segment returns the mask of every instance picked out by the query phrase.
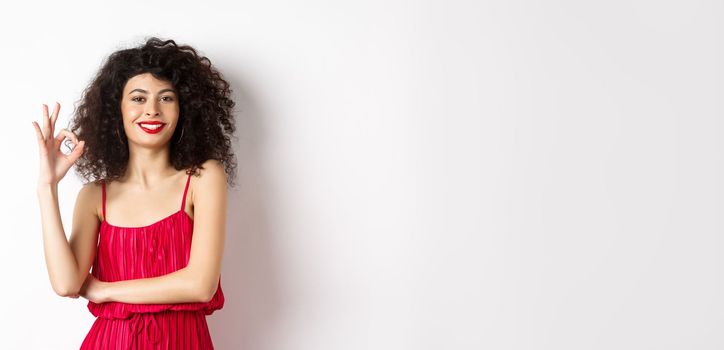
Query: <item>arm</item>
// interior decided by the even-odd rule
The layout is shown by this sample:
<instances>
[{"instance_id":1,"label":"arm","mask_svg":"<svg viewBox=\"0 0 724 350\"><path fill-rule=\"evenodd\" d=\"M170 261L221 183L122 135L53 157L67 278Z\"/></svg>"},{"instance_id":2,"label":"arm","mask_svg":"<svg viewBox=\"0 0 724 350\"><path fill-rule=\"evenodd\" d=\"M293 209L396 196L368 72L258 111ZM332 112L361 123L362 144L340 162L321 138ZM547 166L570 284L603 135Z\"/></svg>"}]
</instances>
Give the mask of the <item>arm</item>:
<instances>
[{"instance_id":1,"label":"arm","mask_svg":"<svg viewBox=\"0 0 724 350\"><path fill-rule=\"evenodd\" d=\"M63 229L59 211L57 185L38 186L38 197L40 204L44 251L45 262L51 285L56 294L63 296L70 296L74 294L74 287L78 279L77 273L78 267L76 260L69 245Z\"/></svg>"},{"instance_id":2,"label":"arm","mask_svg":"<svg viewBox=\"0 0 724 350\"><path fill-rule=\"evenodd\" d=\"M76 201L73 217L73 228L69 242L66 237L59 212L57 184L40 185L37 191L41 213L45 261L51 284L54 291L61 296L76 298L88 272L95 256L99 223L93 203L96 184L87 184L79 191Z\"/></svg>"},{"instance_id":3,"label":"arm","mask_svg":"<svg viewBox=\"0 0 724 350\"><path fill-rule=\"evenodd\" d=\"M60 217L58 199L58 183L84 151L84 141L80 141L73 132L62 128L55 138L55 125L61 105L56 102L52 116L48 112L47 105L43 104L43 125L33 121L39 152L39 172L37 194L40 206L43 236L44 254L47 269L53 290L60 296L76 297L89 269L95 253L98 223L97 215L92 211L93 203L88 199L92 197L94 185L85 185L78 194L73 219L73 230L69 243L66 237ZM60 145L67 138L72 140L76 145L68 156L60 151Z\"/></svg>"},{"instance_id":4,"label":"arm","mask_svg":"<svg viewBox=\"0 0 724 350\"><path fill-rule=\"evenodd\" d=\"M108 302L120 302L136 304L165 304L199 302L206 302L210 300L216 291L217 284L212 288L205 287L200 283L203 273L188 267L186 267L162 276L113 282L102 282L89 275L93 282L88 282L97 286L96 296L87 298L97 303Z\"/></svg>"},{"instance_id":5,"label":"arm","mask_svg":"<svg viewBox=\"0 0 724 350\"><path fill-rule=\"evenodd\" d=\"M194 216L193 237L188 265L174 272L158 277L112 282L102 282L89 278L90 300L101 302L113 301L137 304L152 304L198 302L208 302L216 292L219 281L225 236L226 203L227 193L227 178L222 164L214 159L204 163L204 168L192 195L194 206Z\"/></svg>"}]
</instances>

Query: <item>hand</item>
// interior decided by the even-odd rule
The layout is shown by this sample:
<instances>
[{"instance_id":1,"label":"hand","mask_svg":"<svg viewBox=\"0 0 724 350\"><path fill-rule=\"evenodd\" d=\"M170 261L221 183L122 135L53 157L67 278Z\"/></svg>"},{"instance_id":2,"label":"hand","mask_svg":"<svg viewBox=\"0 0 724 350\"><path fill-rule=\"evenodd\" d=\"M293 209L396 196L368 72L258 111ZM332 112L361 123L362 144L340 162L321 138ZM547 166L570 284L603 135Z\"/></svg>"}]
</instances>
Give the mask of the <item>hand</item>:
<instances>
[{"instance_id":1,"label":"hand","mask_svg":"<svg viewBox=\"0 0 724 350\"><path fill-rule=\"evenodd\" d=\"M54 133L55 124L57 120L60 104L56 102L52 116L48 116L48 109L47 105L43 104L43 125L42 130L36 121L32 122L35 129L39 148L40 160L38 185L56 185L65 175L70 168L83 153L85 141L78 142L77 136L69 130L61 129L57 136L53 137ZM67 138L71 139L75 145L70 153L66 156L60 149L60 145Z\"/></svg>"},{"instance_id":2,"label":"hand","mask_svg":"<svg viewBox=\"0 0 724 350\"><path fill-rule=\"evenodd\" d=\"M97 303L103 303L108 301L107 290L108 282L103 282L94 277L93 275L89 274L79 292L79 294L88 300Z\"/></svg>"}]
</instances>

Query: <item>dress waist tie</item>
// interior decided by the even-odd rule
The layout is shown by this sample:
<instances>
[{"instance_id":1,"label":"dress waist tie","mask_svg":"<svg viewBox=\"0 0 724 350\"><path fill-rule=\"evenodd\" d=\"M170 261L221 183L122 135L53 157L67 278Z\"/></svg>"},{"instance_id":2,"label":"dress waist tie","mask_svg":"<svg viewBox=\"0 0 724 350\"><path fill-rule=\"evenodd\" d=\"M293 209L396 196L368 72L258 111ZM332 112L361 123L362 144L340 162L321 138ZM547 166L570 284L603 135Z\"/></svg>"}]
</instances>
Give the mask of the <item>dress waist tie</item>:
<instances>
[{"instance_id":1,"label":"dress waist tie","mask_svg":"<svg viewBox=\"0 0 724 350\"><path fill-rule=\"evenodd\" d=\"M145 329L147 338L153 343L156 344L160 342L160 330L157 323L155 313L134 313L130 320L129 325L132 340L129 344L128 349L137 349L137 342L138 334ZM151 331L149 325L154 327L156 331ZM143 315L148 315L148 317L143 318Z\"/></svg>"}]
</instances>

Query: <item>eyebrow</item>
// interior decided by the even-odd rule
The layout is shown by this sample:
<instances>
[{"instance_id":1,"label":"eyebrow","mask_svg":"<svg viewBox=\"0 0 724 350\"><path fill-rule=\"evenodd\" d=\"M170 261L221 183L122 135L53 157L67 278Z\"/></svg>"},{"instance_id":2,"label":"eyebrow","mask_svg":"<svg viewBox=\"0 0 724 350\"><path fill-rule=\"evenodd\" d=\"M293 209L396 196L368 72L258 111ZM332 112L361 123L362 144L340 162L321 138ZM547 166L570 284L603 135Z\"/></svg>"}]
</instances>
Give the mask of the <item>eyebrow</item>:
<instances>
[{"instance_id":1,"label":"eyebrow","mask_svg":"<svg viewBox=\"0 0 724 350\"><path fill-rule=\"evenodd\" d=\"M160 94L169 91L174 93L175 95L176 93L175 89L167 88L159 91L158 94ZM142 93L147 93L149 92L143 89L137 88L128 93L130 94L134 92L138 91Z\"/></svg>"}]
</instances>

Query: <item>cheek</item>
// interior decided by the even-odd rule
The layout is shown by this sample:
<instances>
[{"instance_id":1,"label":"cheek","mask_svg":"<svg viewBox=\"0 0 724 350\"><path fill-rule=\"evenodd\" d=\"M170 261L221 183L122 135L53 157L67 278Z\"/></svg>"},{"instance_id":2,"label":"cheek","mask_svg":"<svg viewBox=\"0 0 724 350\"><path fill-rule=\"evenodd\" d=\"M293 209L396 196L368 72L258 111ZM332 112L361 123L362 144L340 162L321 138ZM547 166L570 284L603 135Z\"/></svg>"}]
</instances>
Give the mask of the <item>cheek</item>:
<instances>
[{"instance_id":1,"label":"cheek","mask_svg":"<svg viewBox=\"0 0 724 350\"><path fill-rule=\"evenodd\" d=\"M166 113L177 114L178 114L179 110L179 106L175 104L169 104L164 106L164 110Z\"/></svg>"},{"instance_id":2,"label":"cheek","mask_svg":"<svg viewBox=\"0 0 724 350\"><path fill-rule=\"evenodd\" d=\"M123 118L127 121L131 121L138 118L138 117L142 115L142 109L135 107L125 107L127 108L122 108L122 114Z\"/></svg>"},{"instance_id":3,"label":"cheek","mask_svg":"<svg viewBox=\"0 0 724 350\"><path fill-rule=\"evenodd\" d=\"M167 120L172 120L176 121L178 120L179 112L180 112L178 106L170 105L165 108L164 107L163 113L165 116Z\"/></svg>"}]
</instances>

